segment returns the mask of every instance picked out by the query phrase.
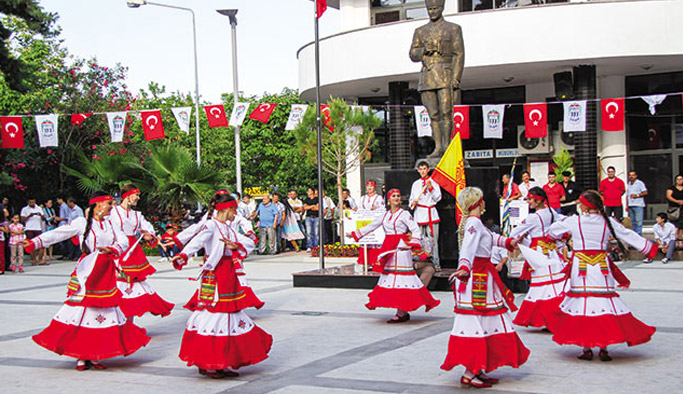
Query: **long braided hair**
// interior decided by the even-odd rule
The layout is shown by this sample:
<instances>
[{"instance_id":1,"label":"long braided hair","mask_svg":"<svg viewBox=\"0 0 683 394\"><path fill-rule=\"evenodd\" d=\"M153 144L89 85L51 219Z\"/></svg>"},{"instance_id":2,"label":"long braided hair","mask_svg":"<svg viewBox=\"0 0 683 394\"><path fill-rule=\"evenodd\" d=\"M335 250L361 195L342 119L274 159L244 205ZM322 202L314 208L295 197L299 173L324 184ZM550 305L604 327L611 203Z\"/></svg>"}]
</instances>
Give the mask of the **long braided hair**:
<instances>
[{"instance_id":1,"label":"long braided hair","mask_svg":"<svg viewBox=\"0 0 683 394\"><path fill-rule=\"evenodd\" d=\"M479 188L473 187L465 187L458 195L457 202L461 209L462 215L458 229L458 242L459 248L461 248L465 233L465 224L470 215L471 209L470 211L471 206L478 202L483 196L483 192Z\"/></svg>"},{"instance_id":2,"label":"long braided hair","mask_svg":"<svg viewBox=\"0 0 683 394\"><path fill-rule=\"evenodd\" d=\"M598 191L594 190L587 190L581 194L589 203L593 204L604 219L612 235L616 241L619 249L622 254L626 255L626 249L624 245L621 240L619 240L613 228L611 221L604 208L604 204L601 196Z\"/></svg>"},{"instance_id":3,"label":"long braided hair","mask_svg":"<svg viewBox=\"0 0 683 394\"><path fill-rule=\"evenodd\" d=\"M554 209L550 208L550 206L547 194L541 187L536 186L529 189L529 193L532 194L542 197L544 202L546 206L549 210L551 215L551 226L554 222L554 217L556 213L555 213Z\"/></svg>"},{"instance_id":4,"label":"long braided hair","mask_svg":"<svg viewBox=\"0 0 683 394\"><path fill-rule=\"evenodd\" d=\"M209 205L207 213L207 220L212 219L216 204L231 201L236 199L228 193L225 189L219 189L212 197L210 201L209 200Z\"/></svg>"},{"instance_id":5,"label":"long braided hair","mask_svg":"<svg viewBox=\"0 0 683 394\"><path fill-rule=\"evenodd\" d=\"M81 250L83 254L87 254L91 253L90 249L86 246L86 240L90 232L94 215L94 211L96 204L90 204L87 209L86 216L86 226L83 235L83 239L81 243ZM108 195L108 193L101 191L97 191L91 195L91 199L103 196Z\"/></svg>"}]
</instances>

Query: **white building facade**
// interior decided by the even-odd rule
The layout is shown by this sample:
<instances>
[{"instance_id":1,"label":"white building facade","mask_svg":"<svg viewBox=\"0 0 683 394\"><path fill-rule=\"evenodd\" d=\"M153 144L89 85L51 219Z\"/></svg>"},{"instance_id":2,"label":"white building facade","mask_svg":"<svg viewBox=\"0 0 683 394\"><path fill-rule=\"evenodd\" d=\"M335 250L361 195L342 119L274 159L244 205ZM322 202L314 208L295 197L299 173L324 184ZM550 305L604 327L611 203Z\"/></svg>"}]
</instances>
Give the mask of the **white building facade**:
<instances>
[{"instance_id":1,"label":"white building facade","mask_svg":"<svg viewBox=\"0 0 683 394\"><path fill-rule=\"evenodd\" d=\"M614 166L618 176L626 182L628 170L636 170L649 189L647 219L664 209L666 191L676 174L683 173L683 120L680 94L683 90L683 0L587 1L516 0L446 0L444 18L461 26L465 42L465 70L462 77L460 104L476 106L470 111L470 139L464 142L464 151L483 152L469 161L472 166L497 166L508 172L512 163L511 150L519 150L518 164L531 171L537 182L544 183L551 157L561 148L573 149L571 134L562 133L562 104L549 104L549 137L547 141L520 141L524 123L522 103L556 102L555 75L582 65L595 66L595 98L604 98L668 94L653 116L642 99L626 100L626 132L602 132L599 125L600 109L598 105L597 136L600 178L605 177L607 166ZM420 104L416 91L421 65L410 61L408 54L414 29L428 22L423 0L341 0L329 3L341 11L341 33L320 39L321 97L339 97L373 107L386 122L376 133L381 142L369 167L387 168L390 161L389 103L392 83L401 83L410 91L402 99L409 122L409 104ZM483 139L480 104L512 104L505 109L504 136L502 140ZM299 88L302 98L313 101L315 97L314 47L309 43L299 50ZM407 125L412 128L411 153L413 162L431 152L429 138L416 138L414 122ZM350 176L347 182L354 195L359 195L363 176L359 173Z\"/></svg>"}]
</instances>

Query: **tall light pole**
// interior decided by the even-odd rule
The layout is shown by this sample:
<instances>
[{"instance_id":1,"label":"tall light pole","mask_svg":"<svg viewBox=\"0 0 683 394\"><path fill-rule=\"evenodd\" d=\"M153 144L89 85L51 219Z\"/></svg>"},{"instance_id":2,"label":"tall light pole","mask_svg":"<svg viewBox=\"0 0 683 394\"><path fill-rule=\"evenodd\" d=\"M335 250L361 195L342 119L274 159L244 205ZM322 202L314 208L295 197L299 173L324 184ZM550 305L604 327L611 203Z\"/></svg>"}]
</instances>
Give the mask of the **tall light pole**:
<instances>
[{"instance_id":1,"label":"tall light pole","mask_svg":"<svg viewBox=\"0 0 683 394\"><path fill-rule=\"evenodd\" d=\"M193 10L189 8L182 7L141 0L128 0L126 5L130 8L138 8L143 5L151 5L168 8L177 9L190 12L192 16L193 38L194 61L195 81L195 114L196 128L195 132L196 142L196 158L197 166L199 167L201 163L200 136L199 115L199 85L198 72L197 49L197 40L196 29L195 14Z\"/></svg>"},{"instance_id":2,"label":"tall light pole","mask_svg":"<svg viewBox=\"0 0 683 394\"><path fill-rule=\"evenodd\" d=\"M236 30L237 22L236 15L238 11L237 9L224 9L220 10L215 10L220 14L228 17L231 27L232 49L233 87L234 108L236 108L239 101L237 57L237 51L236 47L237 43L236 38ZM236 169L236 185L238 193L243 193L242 185L241 162L241 150L240 127L239 125L234 125L235 131L235 147Z\"/></svg>"}]
</instances>

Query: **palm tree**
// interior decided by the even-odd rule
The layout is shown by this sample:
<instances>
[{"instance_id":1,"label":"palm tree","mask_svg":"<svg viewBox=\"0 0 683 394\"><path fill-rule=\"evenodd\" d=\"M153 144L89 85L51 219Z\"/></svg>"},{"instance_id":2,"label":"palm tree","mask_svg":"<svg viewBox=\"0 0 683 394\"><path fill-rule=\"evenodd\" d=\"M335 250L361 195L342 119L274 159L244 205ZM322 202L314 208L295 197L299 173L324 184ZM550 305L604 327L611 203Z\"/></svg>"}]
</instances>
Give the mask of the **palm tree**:
<instances>
[{"instance_id":1,"label":"palm tree","mask_svg":"<svg viewBox=\"0 0 683 394\"><path fill-rule=\"evenodd\" d=\"M104 191L112 193L119 191L122 186L128 183L146 183L145 179L149 178L149 174L146 169L139 164L135 159L130 156L122 155L115 155L105 156L100 159L95 159L91 160L81 151L77 149L76 153L81 170L80 171L64 166L64 170L67 174L76 178L76 183L78 188L87 195L91 194L96 191Z\"/></svg>"}]
</instances>

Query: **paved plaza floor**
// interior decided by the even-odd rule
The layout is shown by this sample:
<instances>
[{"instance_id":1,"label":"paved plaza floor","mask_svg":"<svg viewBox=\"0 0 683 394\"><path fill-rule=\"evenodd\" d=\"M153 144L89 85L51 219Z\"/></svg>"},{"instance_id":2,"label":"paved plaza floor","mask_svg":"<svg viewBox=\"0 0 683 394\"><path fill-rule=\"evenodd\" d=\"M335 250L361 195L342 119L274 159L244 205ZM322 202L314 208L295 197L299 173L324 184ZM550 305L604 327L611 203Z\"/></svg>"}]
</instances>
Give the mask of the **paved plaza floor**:
<instances>
[{"instance_id":1,"label":"paved plaza floor","mask_svg":"<svg viewBox=\"0 0 683 394\"><path fill-rule=\"evenodd\" d=\"M246 312L275 339L269 359L257 365L242 368L238 378L215 380L198 376L196 368L189 368L177 358L185 322L191 313L181 308L194 291L197 282L187 280L200 272L196 264L181 272L173 270L169 263L153 263L158 271L149 281L164 298L177 304L172 314L164 318L145 316L135 320L153 338L148 345L132 355L104 361L109 370L77 372L74 359L57 355L35 344L30 337L47 326L64 299L68 277L73 267L73 262L53 262L50 266L28 267L26 273L0 275L0 392L5 393L203 393L448 393L460 391L461 366L447 373L439 368L445 356L452 320L453 298L449 292L434 292L443 303L432 312L416 311L408 323L391 326L384 321L394 314L391 310L369 311L364 307L368 290L292 288L291 272L317 268L317 261L300 253L271 257L251 256L245 264L250 283L266 304L263 309ZM501 379L501 383L487 390L504 393L677 393L683 392L683 262L642 264L639 260L620 264L633 287L620 295L638 318L658 329L650 343L630 348L623 344L610 347L614 362L578 361L579 347L560 346L551 341L551 335L535 329L519 329L520 336L531 352L528 362L518 369L503 367L490 375ZM518 306L523 296L517 295Z\"/></svg>"}]
</instances>

